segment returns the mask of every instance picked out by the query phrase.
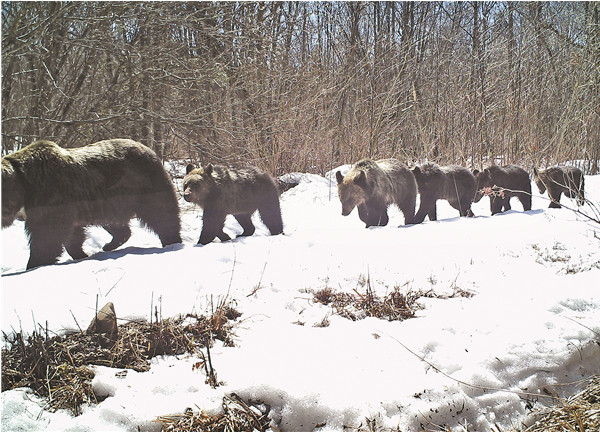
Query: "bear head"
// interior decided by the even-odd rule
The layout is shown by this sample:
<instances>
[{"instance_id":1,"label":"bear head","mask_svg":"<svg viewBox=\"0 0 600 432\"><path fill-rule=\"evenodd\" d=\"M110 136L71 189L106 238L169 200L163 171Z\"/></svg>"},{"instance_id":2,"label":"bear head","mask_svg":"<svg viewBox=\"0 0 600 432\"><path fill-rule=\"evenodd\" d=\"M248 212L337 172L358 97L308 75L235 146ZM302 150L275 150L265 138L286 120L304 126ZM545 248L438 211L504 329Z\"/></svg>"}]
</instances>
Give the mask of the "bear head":
<instances>
[{"instance_id":1,"label":"bear head","mask_svg":"<svg viewBox=\"0 0 600 432\"><path fill-rule=\"evenodd\" d=\"M215 187L215 180L212 175L213 171L213 165L209 163L206 167L195 169L191 164L186 167L186 175L183 180L183 196L185 200L203 207L208 196Z\"/></svg>"},{"instance_id":2,"label":"bear head","mask_svg":"<svg viewBox=\"0 0 600 432\"><path fill-rule=\"evenodd\" d=\"M490 171L487 168L482 171L475 169L472 172L475 178L476 182L476 193L473 202L478 203L484 195L483 189L494 186L492 178Z\"/></svg>"},{"instance_id":3,"label":"bear head","mask_svg":"<svg viewBox=\"0 0 600 432\"><path fill-rule=\"evenodd\" d=\"M336 178L338 186L338 193L342 206L342 215L345 216L349 215L355 207L365 202L367 197L366 189L368 185L365 171L360 170L352 170L344 177L339 170L336 173Z\"/></svg>"},{"instance_id":4,"label":"bear head","mask_svg":"<svg viewBox=\"0 0 600 432\"><path fill-rule=\"evenodd\" d=\"M3 158L1 162L2 198L1 197L2 213L2 218L1 225L3 229L11 225L18 214L24 206L25 196L24 188L12 163L7 158Z\"/></svg>"},{"instance_id":5,"label":"bear head","mask_svg":"<svg viewBox=\"0 0 600 432\"><path fill-rule=\"evenodd\" d=\"M436 190L440 187L440 181L432 170L429 165L425 165L422 170L420 166L416 166L411 170L414 176L420 193L431 193Z\"/></svg>"}]
</instances>

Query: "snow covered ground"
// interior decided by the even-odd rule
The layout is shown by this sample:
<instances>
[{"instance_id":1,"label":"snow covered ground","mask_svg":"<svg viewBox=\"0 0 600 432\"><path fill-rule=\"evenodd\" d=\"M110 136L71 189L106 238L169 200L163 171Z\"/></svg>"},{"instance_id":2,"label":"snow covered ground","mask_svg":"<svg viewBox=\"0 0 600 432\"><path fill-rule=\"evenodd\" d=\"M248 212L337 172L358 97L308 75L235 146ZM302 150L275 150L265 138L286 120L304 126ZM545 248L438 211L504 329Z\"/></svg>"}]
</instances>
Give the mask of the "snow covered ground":
<instances>
[{"instance_id":1,"label":"snow covered ground","mask_svg":"<svg viewBox=\"0 0 600 432\"><path fill-rule=\"evenodd\" d=\"M454 430L509 430L526 420L531 407L548 403L544 391L573 392L578 380L600 372L600 226L566 209L547 209L548 203L535 192L532 211L524 213L515 199L512 212L490 217L488 198L473 206L476 218L460 218L446 202L438 202L438 221L405 227L400 213L393 208L388 226L366 229L355 212L344 218L334 184L322 176L303 174L299 185L281 195L285 235L271 237L258 221L255 236L197 247L202 213L182 200L184 244L161 248L157 237L133 223L134 235L121 249L107 254L101 250L109 235L100 228L91 228L85 247L92 257L75 263L65 254L60 264L24 271L29 252L21 221L2 231L2 332L31 331L38 322L58 333L89 325L97 303L113 302L121 320L149 319L152 305L160 305L163 318L190 313L208 314L211 304L226 299L242 314L235 327L235 347L225 347L218 342L211 352L216 372L225 385L211 390L201 369L193 368L198 359L188 356L155 358L148 373L129 371L124 378L115 368L95 367L94 390L109 397L97 405L84 407L82 416L44 411L44 401L24 389L2 392L2 431L160 431L157 416L181 413L188 407L218 413L224 393L233 393L269 405L274 431L342 431L344 426L365 425L366 418L375 419L380 427L414 431L448 425ZM433 290L441 296L459 289L475 294L469 298L424 298L417 318L395 323L373 318L351 321L334 314L331 307L314 302L312 292L328 287L341 292L365 292L365 280L380 297L397 287L404 292ZM600 205L600 175L586 178L587 198ZM242 231L233 218L227 218L226 232L235 235ZM574 201L563 198L563 203L575 207ZM327 318L329 326L319 326Z\"/></svg>"}]
</instances>

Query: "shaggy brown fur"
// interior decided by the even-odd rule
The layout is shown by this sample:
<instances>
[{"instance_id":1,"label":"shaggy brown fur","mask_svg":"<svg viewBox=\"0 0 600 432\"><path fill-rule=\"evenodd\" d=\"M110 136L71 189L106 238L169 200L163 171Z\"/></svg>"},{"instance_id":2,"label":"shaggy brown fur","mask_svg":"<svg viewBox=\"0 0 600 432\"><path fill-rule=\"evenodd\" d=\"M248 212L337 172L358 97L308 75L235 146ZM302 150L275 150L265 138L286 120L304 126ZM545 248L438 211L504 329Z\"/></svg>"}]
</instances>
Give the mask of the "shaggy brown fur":
<instances>
[{"instance_id":1,"label":"shaggy brown fur","mask_svg":"<svg viewBox=\"0 0 600 432\"><path fill-rule=\"evenodd\" d=\"M570 198L576 198L579 206L585 204L584 185L584 176L582 172L579 168L567 166L562 167L556 166L543 170L537 170L534 166L534 179L541 195L548 189L548 195L551 200L549 208L560 208L561 193Z\"/></svg>"},{"instance_id":2,"label":"shaggy brown fur","mask_svg":"<svg viewBox=\"0 0 600 432\"><path fill-rule=\"evenodd\" d=\"M525 211L531 210L531 184L528 172L516 165L508 165L501 167L494 165L481 171L473 170L477 184L477 191L474 202L479 202L484 194L482 189L496 186L503 189L502 195L490 195L490 206L492 215L512 209L509 202L511 197L517 197L520 201Z\"/></svg>"},{"instance_id":3,"label":"shaggy brown fur","mask_svg":"<svg viewBox=\"0 0 600 432\"><path fill-rule=\"evenodd\" d=\"M475 177L468 169L455 165L441 167L433 163L427 163L416 167L412 170L418 185L418 189L420 196L420 206L419 210L415 216L415 223L421 223L427 215L431 221L437 220L436 201L439 199L447 200L451 206L459 211L460 216L473 216L471 209L471 203L475 196L476 188L476 184Z\"/></svg>"},{"instance_id":4,"label":"shaggy brown fur","mask_svg":"<svg viewBox=\"0 0 600 432\"><path fill-rule=\"evenodd\" d=\"M274 180L270 175L252 167L233 169L218 165L210 164L203 168L194 169L193 166L188 166L183 182L184 199L203 208L203 225L198 244L206 244L212 242L216 236L222 241L230 240L230 236L223 232L225 219L228 214L232 214L243 228L242 236L249 236L254 233L255 227L251 219L252 214L258 209L262 221L267 227L272 235L282 234L283 230L278 189Z\"/></svg>"},{"instance_id":5,"label":"shaggy brown fur","mask_svg":"<svg viewBox=\"0 0 600 432\"><path fill-rule=\"evenodd\" d=\"M351 213L354 208L358 207L359 218L368 226L386 226L389 220L387 209L390 204L395 203L404 214L405 224L413 224L416 201L417 186L415 179L411 171L402 163L394 159L387 159L375 161L370 159L363 159L355 164L344 177L339 170L336 174L339 198L342 204L342 215L346 216Z\"/></svg>"},{"instance_id":6,"label":"shaggy brown fur","mask_svg":"<svg viewBox=\"0 0 600 432\"><path fill-rule=\"evenodd\" d=\"M102 141L81 148L65 149L50 141L38 141L2 159L2 228L10 226L21 209L25 211L26 217L25 228L29 236L30 256L27 268L54 263L61 254L63 245L74 260L88 256L82 251L82 244L85 239L85 227L89 225L103 225L113 236L113 240L104 246L104 250L111 250L123 244L130 237L129 220L136 217L158 235L163 245L181 242L180 231L179 209L174 188L161 162L152 150L132 140L117 139Z\"/></svg>"}]
</instances>

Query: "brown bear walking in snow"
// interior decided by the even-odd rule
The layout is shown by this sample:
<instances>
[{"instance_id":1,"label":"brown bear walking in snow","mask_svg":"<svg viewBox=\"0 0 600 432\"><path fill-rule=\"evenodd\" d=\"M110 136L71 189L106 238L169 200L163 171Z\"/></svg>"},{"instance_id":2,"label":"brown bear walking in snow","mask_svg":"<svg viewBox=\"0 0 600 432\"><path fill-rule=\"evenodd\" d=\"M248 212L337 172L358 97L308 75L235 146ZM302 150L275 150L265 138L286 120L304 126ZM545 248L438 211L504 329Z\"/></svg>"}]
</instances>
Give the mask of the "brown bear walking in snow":
<instances>
[{"instance_id":1,"label":"brown bear walking in snow","mask_svg":"<svg viewBox=\"0 0 600 432\"><path fill-rule=\"evenodd\" d=\"M533 168L534 180L541 195L547 190L551 202L548 208L561 208L560 202L561 194L565 194L568 198L576 198L579 206L585 204L584 187L584 177L582 172L579 168L568 166L561 167L555 166L547 169L538 171L535 167Z\"/></svg>"},{"instance_id":2,"label":"brown bear walking in snow","mask_svg":"<svg viewBox=\"0 0 600 432\"><path fill-rule=\"evenodd\" d=\"M476 170L472 171L475 176L477 184L477 191L474 202L479 202L484 195L483 188L492 188L496 186L502 189L498 195L494 194L490 195L490 206L492 215L512 209L509 202L511 197L517 197L523 206L524 211L531 210L532 197L531 196L531 184L528 172L516 165L508 165L501 167L494 165L481 171Z\"/></svg>"},{"instance_id":3,"label":"brown bear walking in snow","mask_svg":"<svg viewBox=\"0 0 600 432\"><path fill-rule=\"evenodd\" d=\"M404 214L405 224L413 224L416 201L417 185L413 174L405 165L394 159L385 159L376 161L369 159L363 159L355 164L344 177L339 170L336 175L339 197L342 204L342 215L346 216L351 213L354 208L358 207L359 218L365 223L366 227L375 226L386 226L389 220L387 209L390 204L395 203Z\"/></svg>"},{"instance_id":4,"label":"brown bear walking in snow","mask_svg":"<svg viewBox=\"0 0 600 432\"><path fill-rule=\"evenodd\" d=\"M163 246L181 242L180 233L179 207L174 187L160 160L152 150L137 142L125 139L116 139L97 142L81 148L65 149L50 141L39 141L2 158L2 228L10 226L21 209L26 213L25 229L29 235L30 255L27 268L54 263L62 253L63 245L74 259L81 259L87 256L81 248L85 238L85 227L91 225L103 225L113 236L113 240L104 246L104 250L111 250L123 244L130 237L129 220L136 217L159 236Z\"/></svg>"},{"instance_id":5,"label":"brown bear walking in snow","mask_svg":"<svg viewBox=\"0 0 600 432\"><path fill-rule=\"evenodd\" d=\"M196 169L188 164L183 182L184 199L203 208L203 225L198 244L206 244L212 242L216 236L222 241L230 240L230 236L223 232L225 219L228 214L232 214L243 228L242 236L249 236L254 233L255 227L250 217L257 209L262 220L272 235L282 234L283 230L278 188L273 178L268 174L253 167L230 169L223 166L209 164L205 167Z\"/></svg>"},{"instance_id":6,"label":"brown bear walking in snow","mask_svg":"<svg viewBox=\"0 0 600 432\"><path fill-rule=\"evenodd\" d=\"M475 197L476 187L475 177L468 169L454 165L441 167L433 163L426 163L420 166L417 166L412 170L416 180L420 197L420 207L415 217L415 223L421 223L427 215L431 221L437 220L436 201L439 199L447 200L451 206L459 211L460 216L473 216L471 209L471 203Z\"/></svg>"}]
</instances>

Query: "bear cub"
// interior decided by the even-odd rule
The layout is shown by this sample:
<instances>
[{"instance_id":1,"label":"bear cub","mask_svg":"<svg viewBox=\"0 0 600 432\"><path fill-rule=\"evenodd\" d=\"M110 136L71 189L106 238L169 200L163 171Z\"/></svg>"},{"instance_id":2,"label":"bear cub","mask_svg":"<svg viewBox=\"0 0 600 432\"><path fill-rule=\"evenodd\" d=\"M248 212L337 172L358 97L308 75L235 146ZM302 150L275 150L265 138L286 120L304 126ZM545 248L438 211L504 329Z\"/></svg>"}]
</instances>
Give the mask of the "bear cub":
<instances>
[{"instance_id":1,"label":"bear cub","mask_svg":"<svg viewBox=\"0 0 600 432\"><path fill-rule=\"evenodd\" d=\"M492 215L511 209L510 200L513 197L517 197L523 206L524 211L531 210L532 199L531 194L531 184L529 174L519 166L513 165L498 166L494 165L481 171L475 170L473 171L477 184L477 190L474 202L479 202L484 195L483 188L489 188L498 187L502 189L501 195L490 195L490 207Z\"/></svg>"},{"instance_id":2,"label":"bear cub","mask_svg":"<svg viewBox=\"0 0 600 432\"><path fill-rule=\"evenodd\" d=\"M344 177L339 170L335 173L338 186L338 193L342 206L342 215L346 216L351 213L354 208L358 207L359 218L365 223L367 228L371 226L386 226L389 220L387 209L390 204L396 204L404 215L406 225L413 223L416 202L417 186L415 179L411 171L402 163L395 159L385 159L376 161L369 159L363 159L356 163Z\"/></svg>"},{"instance_id":3,"label":"bear cub","mask_svg":"<svg viewBox=\"0 0 600 432\"><path fill-rule=\"evenodd\" d=\"M412 170L416 180L420 197L420 206L415 218L415 223L421 223L427 215L430 221L437 221L436 201L440 199L447 200L452 207L459 211L460 216L464 216L473 217L474 215L471 209L471 203L475 197L476 187L476 183L474 175L467 169L462 167L453 165L447 166L439 166L433 163L426 163L422 165L414 167Z\"/></svg>"},{"instance_id":4,"label":"bear cub","mask_svg":"<svg viewBox=\"0 0 600 432\"><path fill-rule=\"evenodd\" d=\"M243 228L242 236L251 236L255 231L255 227L251 219L252 214L258 210L262 221L267 227L272 235L282 234L283 230L278 188L274 179L268 174L254 167L231 169L225 166L208 164L205 168L196 168L192 165L188 165L186 169L186 175L183 180L183 195L185 200L203 208L203 225L198 244L207 244L211 242L217 237L222 241L231 240L230 236L223 232L224 222L228 214L232 214Z\"/></svg>"},{"instance_id":5,"label":"bear cub","mask_svg":"<svg viewBox=\"0 0 600 432\"><path fill-rule=\"evenodd\" d=\"M561 208L560 201L561 193L570 198L576 198L577 204L581 206L585 203L584 186L584 176L581 170L577 167L565 166L561 167L556 166L543 170L538 170L534 167L533 169L534 179L541 195L547 190L551 202L548 208Z\"/></svg>"}]
</instances>

